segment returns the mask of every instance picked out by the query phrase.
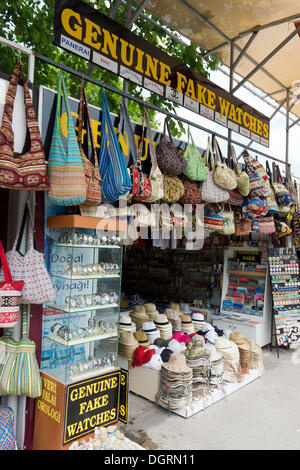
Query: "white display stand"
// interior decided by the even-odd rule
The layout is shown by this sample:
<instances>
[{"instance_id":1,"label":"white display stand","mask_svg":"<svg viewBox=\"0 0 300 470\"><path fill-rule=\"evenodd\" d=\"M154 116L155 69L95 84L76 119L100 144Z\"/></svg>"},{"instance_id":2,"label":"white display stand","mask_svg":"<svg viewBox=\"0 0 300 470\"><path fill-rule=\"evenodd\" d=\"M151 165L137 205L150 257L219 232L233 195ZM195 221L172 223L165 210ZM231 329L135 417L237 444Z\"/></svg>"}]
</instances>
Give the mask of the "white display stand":
<instances>
[{"instance_id":1,"label":"white display stand","mask_svg":"<svg viewBox=\"0 0 300 470\"><path fill-rule=\"evenodd\" d=\"M268 269L265 274L260 272L245 272L235 271L238 275L242 275L246 277L261 279L265 279L264 307L262 316L258 318L242 313L238 313L234 311L229 311L222 308L224 298L226 297L229 279L228 266L228 259L233 259L236 252L241 251L261 251L261 248L257 247L233 247L224 251L224 263L223 276L222 291L220 307L220 313L237 317L235 318L222 318L222 315L218 320L217 315L213 316L213 324L222 330L229 329L233 331L238 331L246 337L251 338L260 346L262 347L271 343L272 302L270 281ZM230 271L230 275L234 273L234 271Z\"/></svg>"}]
</instances>

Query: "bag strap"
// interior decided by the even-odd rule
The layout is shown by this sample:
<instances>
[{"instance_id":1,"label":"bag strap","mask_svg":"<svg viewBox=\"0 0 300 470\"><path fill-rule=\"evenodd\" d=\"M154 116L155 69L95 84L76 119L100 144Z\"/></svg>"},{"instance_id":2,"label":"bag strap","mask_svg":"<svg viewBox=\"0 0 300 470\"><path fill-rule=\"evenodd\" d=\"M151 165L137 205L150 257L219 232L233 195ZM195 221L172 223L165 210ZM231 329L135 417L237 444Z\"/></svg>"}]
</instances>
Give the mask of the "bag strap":
<instances>
[{"instance_id":1,"label":"bag strap","mask_svg":"<svg viewBox=\"0 0 300 470\"><path fill-rule=\"evenodd\" d=\"M84 82L82 82L80 90L80 96L79 115L79 119L78 136L77 136L79 148L83 152L82 140L83 120L83 116L84 108L85 108L87 115L87 119L88 127L90 134L91 143L93 156L94 160L94 165L97 169L98 167L98 161L94 138L93 133L88 103L86 96L84 85Z\"/></svg>"},{"instance_id":2,"label":"bag strap","mask_svg":"<svg viewBox=\"0 0 300 470\"><path fill-rule=\"evenodd\" d=\"M164 129L164 137L165 135L165 131L166 127L167 127L169 138L171 143L173 144L173 137L172 137L170 129L169 124L167 117L165 118Z\"/></svg>"},{"instance_id":3,"label":"bag strap","mask_svg":"<svg viewBox=\"0 0 300 470\"><path fill-rule=\"evenodd\" d=\"M279 165L276 165L277 170L277 174L278 182L283 184L283 181L280 170Z\"/></svg>"},{"instance_id":4,"label":"bag strap","mask_svg":"<svg viewBox=\"0 0 300 470\"><path fill-rule=\"evenodd\" d=\"M148 114L146 108L144 108L142 112L142 135L139 147L139 161L141 158L142 150L144 139L144 131L145 123L146 121L148 139L149 141L149 149L152 166L151 168L150 175L152 174L154 170L158 167L153 137Z\"/></svg>"},{"instance_id":5,"label":"bag strap","mask_svg":"<svg viewBox=\"0 0 300 470\"><path fill-rule=\"evenodd\" d=\"M266 160L266 171L270 181L271 184L273 179L273 178L271 170L269 164L268 160Z\"/></svg>"},{"instance_id":6,"label":"bag strap","mask_svg":"<svg viewBox=\"0 0 300 470\"><path fill-rule=\"evenodd\" d=\"M120 109L119 132L119 138L120 140L120 135L125 132L127 135L128 142L129 146L129 150L132 156L134 166L138 166L138 156L134 134L132 128L131 123L126 105L125 104L124 100L123 98L120 104ZM124 132L121 131L123 130Z\"/></svg>"},{"instance_id":7,"label":"bag strap","mask_svg":"<svg viewBox=\"0 0 300 470\"><path fill-rule=\"evenodd\" d=\"M70 122L72 123L72 117L69 105L68 97L64 80L61 70L58 75L57 94L56 118L57 124L57 128L61 139L62 137L61 116L61 95L63 95L63 98L65 106L67 116L68 120L68 131ZM69 136L69 131L68 133L68 138Z\"/></svg>"},{"instance_id":8,"label":"bag strap","mask_svg":"<svg viewBox=\"0 0 300 470\"><path fill-rule=\"evenodd\" d=\"M21 243L23 236L25 227L27 221L29 224L29 233L30 245L30 249L34 249L37 250L37 246L36 241L34 234L34 225L31 211L30 206L29 199L27 199L24 210L22 222L14 243L13 250L19 251L20 249Z\"/></svg>"},{"instance_id":9,"label":"bag strap","mask_svg":"<svg viewBox=\"0 0 300 470\"><path fill-rule=\"evenodd\" d=\"M21 309L22 315L22 339L28 339L29 335L29 309L27 305L22 305Z\"/></svg>"},{"instance_id":10,"label":"bag strap","mask_svg":"<svg viewBox=\"0 0 300 470\"><path fill-rule=\"evenodd\" d=\"M237 174L239 175L241 172L237 159L237 158L234 146L231 143L229 147L233 163L233 166L236 171Z\"/></svg>"},{"instance_id":11,"label":"bag strap","mask_svg":"<svg viewBox=\"0 0 300 470\"><path fill-rule=\"evenodd\" d=\"M0 257L2 265L5 283L12 283L12 278L7 260L3 247L1 240L0 241Z\"/></svg>"},{"instance_id":12,"label":"bag strap","mask_svg":"<svg viewBox=\"0 0 300 470\"><path fill-rule=\"evenodd\" d=\"M212 137L208 136L208 141L206 150L204 156L205 163L206 165L210 170L213 169L212 160L213 155L213 151L211 138Z\"/></svg>"}]
</instances>

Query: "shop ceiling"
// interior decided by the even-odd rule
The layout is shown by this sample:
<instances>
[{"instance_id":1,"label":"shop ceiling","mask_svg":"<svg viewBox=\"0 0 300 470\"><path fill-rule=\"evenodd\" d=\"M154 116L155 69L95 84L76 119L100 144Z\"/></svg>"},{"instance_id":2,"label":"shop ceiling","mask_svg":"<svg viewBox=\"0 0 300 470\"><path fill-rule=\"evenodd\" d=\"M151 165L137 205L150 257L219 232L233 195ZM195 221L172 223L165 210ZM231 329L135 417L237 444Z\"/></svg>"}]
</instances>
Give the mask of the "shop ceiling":
<instances>
[{"instance_id":1,"label":"shop ceiling","mask_svg":"<svg viewBox=\"0 0 300 470\"><path fill-rule=\"evenodd\" d=\"M291 125L295 124L300 121L300 103L295 102L295 96L298 89L294 87L296 81L300 81L300 22L300 4L298 0L173 0L150 0L146 2L139 0L140 5L144 4L144 8L188 39L194 42L206 51L203 55L214 55L233 72L242 78L236 86L231 78L231 90L234 94L243 84L250 83L262 91L266 96L271 97L298 118Z\"/></svg>"}]
</instances>

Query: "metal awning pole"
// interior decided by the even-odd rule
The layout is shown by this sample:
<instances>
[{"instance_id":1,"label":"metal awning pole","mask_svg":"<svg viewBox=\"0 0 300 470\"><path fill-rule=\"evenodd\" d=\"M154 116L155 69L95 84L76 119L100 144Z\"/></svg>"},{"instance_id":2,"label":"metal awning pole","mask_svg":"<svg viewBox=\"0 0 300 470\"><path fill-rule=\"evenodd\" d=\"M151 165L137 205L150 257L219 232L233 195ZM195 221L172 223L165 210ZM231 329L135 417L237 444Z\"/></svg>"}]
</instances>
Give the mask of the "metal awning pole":
<instances>
[{"instance_id":1,"label":"metal awning pole","mask_svg":"<svg viewBox=\"0 0 300 470\"><path fill-rule=\"evenodd\" d=\"M290 94L289 90L287 90L286 95L286 141L285 158L286 166L285 164L286 174L287 176L289 169L289 128L290 130L289 124L289 120L290 106L289 101L290 103Z\"/></svg>"}]
</instances>

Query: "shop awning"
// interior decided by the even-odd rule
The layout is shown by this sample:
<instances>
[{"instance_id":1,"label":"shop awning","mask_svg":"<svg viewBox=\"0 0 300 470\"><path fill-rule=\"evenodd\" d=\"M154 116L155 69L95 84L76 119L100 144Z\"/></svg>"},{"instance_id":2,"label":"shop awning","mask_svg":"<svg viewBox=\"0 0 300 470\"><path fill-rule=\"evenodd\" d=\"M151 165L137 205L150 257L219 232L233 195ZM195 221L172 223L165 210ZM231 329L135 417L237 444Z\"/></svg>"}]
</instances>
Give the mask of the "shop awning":
<instances>
[{"instance_id":1,"label":"shop awning","mask_svg":"<svg viewBox=\"0 0 300 470\"><path fill-rule=\"evenodd\" d=\"M232 61L234 65L234 72L273 98L280 103L286 98L287 90L293 87L295 81L300 80L300 5L298 0L229 0L149 0L145 8L187 38L214 55L225 65L229 67ZM289 105L291 112L300 118L300 103L294 105L293 97L291 94ZM230 61L231 41L234 45L232 57Z\"/></svg>"}]
</instances>

